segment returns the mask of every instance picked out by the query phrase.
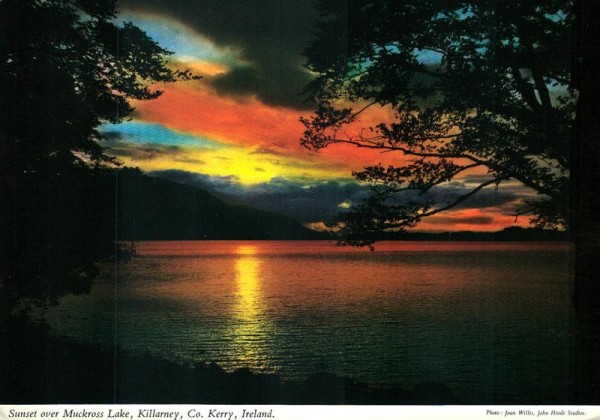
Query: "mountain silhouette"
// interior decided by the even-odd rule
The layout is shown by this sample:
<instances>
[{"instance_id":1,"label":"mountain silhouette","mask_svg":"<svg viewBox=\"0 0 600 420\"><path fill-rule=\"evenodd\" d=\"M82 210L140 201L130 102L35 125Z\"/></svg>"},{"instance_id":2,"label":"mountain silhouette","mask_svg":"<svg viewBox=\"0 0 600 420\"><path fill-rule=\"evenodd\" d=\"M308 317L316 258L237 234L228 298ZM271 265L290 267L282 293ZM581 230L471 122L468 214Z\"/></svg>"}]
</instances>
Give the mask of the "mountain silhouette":
<instances>
[{"instance_id":1,"label":"mountain silhouette","mask_svg":"<svg viewBox=\"0 0 600 420\"><path fill-rule=\"evenodd\" d=\"M308 229L289 217L240 205L228 205L208 192L191 186L176 183L162 179L149 177L136 170L127 169L119 171L117 177L118 198L117 202L118 214L118 240L266 240L280 240L325 239L328 235Z\"/></svg>"}]
</instances>

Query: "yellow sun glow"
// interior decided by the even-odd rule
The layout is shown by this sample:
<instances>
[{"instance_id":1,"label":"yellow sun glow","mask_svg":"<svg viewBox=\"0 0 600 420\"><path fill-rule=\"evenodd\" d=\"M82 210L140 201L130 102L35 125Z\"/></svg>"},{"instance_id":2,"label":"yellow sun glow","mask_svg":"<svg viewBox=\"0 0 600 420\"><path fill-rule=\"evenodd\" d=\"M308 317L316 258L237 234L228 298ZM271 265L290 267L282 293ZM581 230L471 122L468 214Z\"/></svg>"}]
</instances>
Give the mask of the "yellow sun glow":
<instances>
[{"instance_id":1,"label":"yellow sun glow","mask_svg":"<svg viewBox=\"0 0 600 420\"><path fill-rule=\"evenodd\" d=\"M265 320L264 313L265 309L262 300L260 282L260 259L255 256L256 250L254 246L241 245L236 250L236 254L239 256L235 263L237 295L234 311L236 317L233 332L236 347L240 349L239 359L253 368L259 370L269 370L270 360L269 352L265 345L265 337L270 336L270 327Z\"/></svg>"}]
</instances>

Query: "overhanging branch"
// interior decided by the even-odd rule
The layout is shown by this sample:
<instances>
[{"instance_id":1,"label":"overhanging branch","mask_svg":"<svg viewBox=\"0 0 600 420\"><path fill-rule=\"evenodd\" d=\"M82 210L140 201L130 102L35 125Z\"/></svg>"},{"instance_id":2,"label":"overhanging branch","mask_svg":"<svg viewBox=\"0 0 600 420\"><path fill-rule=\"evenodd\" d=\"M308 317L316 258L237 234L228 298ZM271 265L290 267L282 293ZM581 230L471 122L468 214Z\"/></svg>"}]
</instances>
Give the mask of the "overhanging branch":
<instances>
[{"instance_id":1,"label":"overhanging branch","mask_svg":"<svg viewBox=\"0 0 600 420\"><path fill-rule=\"evenodd\" d=\"M554 196L556 192L530 179L528 179L511 169L503 166L499 164L464 153L448 153L426 152L420 152L399 146L386 145L382 143L373 144L365 143L355 140L335 138L330 140L331 143L337 143L350 144L360 148L365 148L388 151L398 151L410 156L429 158L462 159L466 159L478 164L485 166L497 172L505 174L507 178L513 178L536 191L549 196Z\"/></svg>"}]
</instances>

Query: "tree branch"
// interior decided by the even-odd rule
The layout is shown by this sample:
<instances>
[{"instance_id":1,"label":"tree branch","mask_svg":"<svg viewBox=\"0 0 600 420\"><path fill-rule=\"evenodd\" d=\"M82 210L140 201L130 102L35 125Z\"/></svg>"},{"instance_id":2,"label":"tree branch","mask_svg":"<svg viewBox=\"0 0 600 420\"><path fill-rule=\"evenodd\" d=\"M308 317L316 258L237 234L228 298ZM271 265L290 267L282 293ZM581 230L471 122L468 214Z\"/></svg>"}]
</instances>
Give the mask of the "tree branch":
<instances>
[{"instance_id":1,"label":"tree branch","mask_svg":"<svg viewBox=\"0 0 600 420\"><path fill-rule=\"evenodd\" d=\"M535 96L534 90L532 86L523 79L519 70L517 67L510 67L517 86L518 91L522 96L525 101L530 108L535 111L540 108L540 104Z\"/></svg>"},{"instance_id":2,"label":"tree branch","mask_svg":"<svg viewBox=\"0 0 600 420\"><path fill-rule=\"evenodd\" d=\"M498 177L487 181L482 183L468 193L463 195L458 198L453 202L445 206L420 214L419 217L427 217L450 209L454 207L474 195L482 189L490 185L495 184L499 184L502 180L507 180L510 178L507 176L505 177Z\"/></svg>"},{"instance_id":3,"label":"tree branch","mask_svg":"<svg viewBox=\"0 0 600 420\"><path fill-rule=\"evenodd\" d=\"M360 148L380 149L384 149L388 151L400 151L407 155L428 158L446 158L459 159L461 158L468 159L476 163L487 166L489 162L480 159L468 154L458 153L460 154L449 154L429 152L417 152L403 147L387 145L379 143L371 143L367 144L356 140L348 139L346 140L337 138L335 139L331 139L331 143L339 143L350 144Z\"/></svg>"},{"instance_id":4,"label":"tree branch","mask_svg":"<svg viewBox=\"0 0 600 420\"><path fill-rule=\"evenodd\" d=\"M532 76L534 80L537 92L538 92L541 102L543 110L550 110L552 106L551 105L551 101L548 89L544 81L542 76L536 70L532 69Z\"/></svg>"},{"instance_id":5,"label":"tree branch","mask_svg":"<svg viewBox=\"0 0 600 420\"><path fill-rule=\"evenodd\" d=\"M541 185L530 179L525 178L511 169L489 161L465 153L451 154L428 152L417 152L403 147L395 146L390 146L382 144L367 144L354 140L332 139L331 143L340 143L351 144L357 147L383 150L390 151L399 151L407 155L420 157L431 158L467 159L473 162L487 167L498 172L504 173L509 177L517 180L527 186L543 194L550 196L554 196L556 192Z\"/></svg>"},{"instance_id":6,"label":"tree branch","mask_svg":"<svg viewBox=\"0 0 600 420\"><path fill-rule=\"evenodd\" d=\"M363 107L356 112L350 115L349 119L348 117L348 122L352 122L355 118L367 109L374 105L379 101L375 100L374 100Z\"/></svg>"}]
</instances>

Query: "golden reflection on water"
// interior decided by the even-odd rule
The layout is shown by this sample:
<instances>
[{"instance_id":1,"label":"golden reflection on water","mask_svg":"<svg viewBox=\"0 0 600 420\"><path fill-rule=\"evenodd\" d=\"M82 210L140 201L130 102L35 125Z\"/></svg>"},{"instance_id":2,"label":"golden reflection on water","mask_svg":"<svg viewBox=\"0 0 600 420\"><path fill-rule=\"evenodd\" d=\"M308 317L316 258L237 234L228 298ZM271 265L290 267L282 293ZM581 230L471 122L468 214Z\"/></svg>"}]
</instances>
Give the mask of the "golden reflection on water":
<instances>
[{"instance_id":1,"label":"golden reflection on water","mask_svg":"<svg viewBox=\"0 0 600 420\"><path fill-rule=\"evenodd\" d=\"M238 349L240 361L247 366L259 371L273 371L271 364L267 343L270 333L270 326L267 321L265 315L266 310L261 293L260 274L261 260L255 255L257 251L256 246L248 245L242 245L237 247L235 254L239 257L235 261L236 283L236 299L234 310L236 324L233 329L234 344Z\"/></svg>"}]
</instances>

